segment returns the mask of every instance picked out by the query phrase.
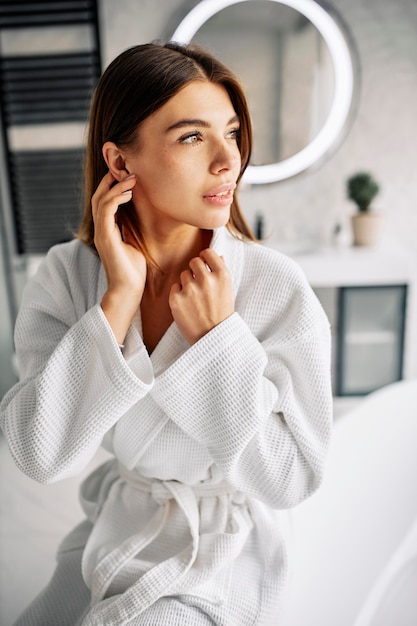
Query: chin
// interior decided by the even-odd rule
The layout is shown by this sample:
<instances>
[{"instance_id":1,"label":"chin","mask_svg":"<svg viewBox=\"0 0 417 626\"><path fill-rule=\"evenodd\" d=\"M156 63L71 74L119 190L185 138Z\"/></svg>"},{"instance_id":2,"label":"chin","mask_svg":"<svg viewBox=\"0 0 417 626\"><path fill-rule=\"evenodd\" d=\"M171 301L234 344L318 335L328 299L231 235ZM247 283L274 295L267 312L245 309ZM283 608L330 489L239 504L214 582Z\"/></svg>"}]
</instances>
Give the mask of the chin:
<instances>
[{"instance_id":1,"label":"chin","mask_svg":"<svg viewBox=\"0 0 417 626\"><path fill-rule=\"evenodd\" d=\"M200 228L208 230L213 230L225 226L229 222L230 216L230 209L216 215L210 216L208 219L204 220L204 224L201 225Z\"/></svg>"}]
</instances>

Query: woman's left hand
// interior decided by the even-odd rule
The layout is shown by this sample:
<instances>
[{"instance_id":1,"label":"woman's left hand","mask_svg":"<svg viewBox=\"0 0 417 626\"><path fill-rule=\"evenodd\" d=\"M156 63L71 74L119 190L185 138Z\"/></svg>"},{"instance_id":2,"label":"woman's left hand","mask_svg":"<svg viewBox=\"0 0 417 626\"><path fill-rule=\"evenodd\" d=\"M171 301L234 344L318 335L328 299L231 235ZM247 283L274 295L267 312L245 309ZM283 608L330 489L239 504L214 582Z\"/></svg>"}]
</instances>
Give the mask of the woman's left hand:
<instances>
[{"instance_id":1,"label":"woman's left hand","mask_svg":"<svg viewBox=\"0 0 417 626\"><path fill-rule=\"evenodd\" d=\"M199 256L191 259L188 269L182 272L180 276L180 284L176 283L172 286L169 297L169 303L173 317L181 333L190 344L194 344L204 335L217 325L234 313L234 296L230 274L222 258L213 249L204 249Z\"/></svg>"}]
</instances>

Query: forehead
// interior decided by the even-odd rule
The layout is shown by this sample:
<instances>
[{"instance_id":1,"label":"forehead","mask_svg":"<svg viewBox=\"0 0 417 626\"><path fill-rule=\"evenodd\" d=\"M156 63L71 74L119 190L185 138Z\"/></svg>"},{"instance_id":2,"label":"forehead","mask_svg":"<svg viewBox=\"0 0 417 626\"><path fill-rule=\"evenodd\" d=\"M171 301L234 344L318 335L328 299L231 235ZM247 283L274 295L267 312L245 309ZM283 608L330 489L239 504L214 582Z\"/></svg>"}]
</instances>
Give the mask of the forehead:
<instances>
[{"instance_id":1,"label":"forehead","mask_svg":"<svg viewBox=\"0 0 417 626\"><path fill-rule=\"evenodd\" d=\"M200 119L213 123L227 123L230 118L236 113L233 106L225 86L207 81L192 81L185 86L149 118L158 123L171 125L176 123L179 118Z\"/></svg>"}]
</instances>

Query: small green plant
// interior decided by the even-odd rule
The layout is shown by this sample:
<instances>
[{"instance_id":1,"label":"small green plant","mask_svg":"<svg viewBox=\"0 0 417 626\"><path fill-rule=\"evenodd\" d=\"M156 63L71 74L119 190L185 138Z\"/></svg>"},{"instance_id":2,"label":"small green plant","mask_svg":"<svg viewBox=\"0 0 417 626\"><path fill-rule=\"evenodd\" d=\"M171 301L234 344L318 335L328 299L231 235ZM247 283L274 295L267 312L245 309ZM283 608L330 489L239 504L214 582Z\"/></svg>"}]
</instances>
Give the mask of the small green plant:
<instances>
[{"instance_id":1,"label":"small green plant","mask_svg":"<svg viewBox=\"0 0 417 626\"><path fill-rule=\"evenodd\" d=\"M375 180L371 174L367 172L360 172L347 179L347 194L349 199L356 203L359 212L364 212L368 211L373 200L380 190L379 184Z\"/></svg>"}]
</instances>

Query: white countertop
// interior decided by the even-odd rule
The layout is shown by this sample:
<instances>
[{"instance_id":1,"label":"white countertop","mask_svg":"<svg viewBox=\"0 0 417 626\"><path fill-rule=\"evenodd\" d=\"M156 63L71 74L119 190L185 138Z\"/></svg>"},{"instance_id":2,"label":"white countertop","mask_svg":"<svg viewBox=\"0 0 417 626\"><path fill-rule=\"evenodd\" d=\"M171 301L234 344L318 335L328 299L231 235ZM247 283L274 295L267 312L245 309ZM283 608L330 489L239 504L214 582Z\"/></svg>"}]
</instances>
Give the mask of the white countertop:
<instances>
[{"instance_id":1,"label":"white countertop","mask_svg":"<svg viewBox=\"0 0 417 626\"><path fill-rule=\"evenodd\" d=\"M316 251L302 252L287 250L274 245L274 248L280 250L295 260L303 270L310 284L314 287L324 287L401 284L410 282L416 272L415 266L413 272L413 259L407 254L398 248L363 247L321 248Z\"/></svg>"}]
</instances>

